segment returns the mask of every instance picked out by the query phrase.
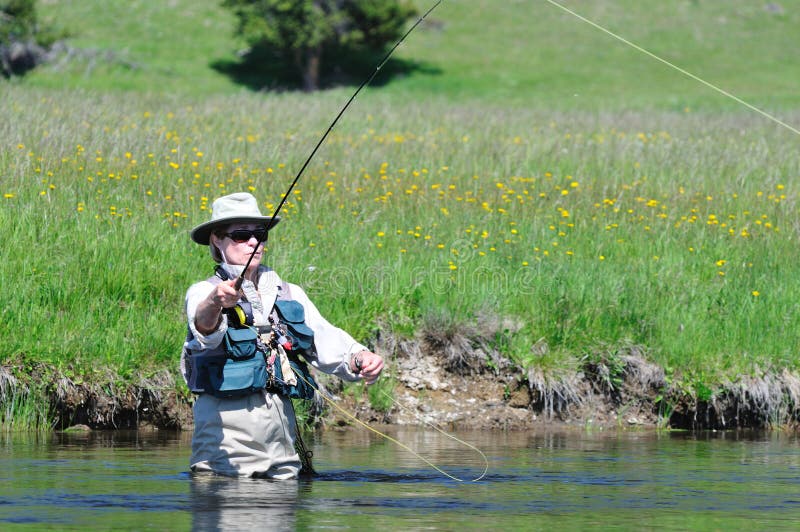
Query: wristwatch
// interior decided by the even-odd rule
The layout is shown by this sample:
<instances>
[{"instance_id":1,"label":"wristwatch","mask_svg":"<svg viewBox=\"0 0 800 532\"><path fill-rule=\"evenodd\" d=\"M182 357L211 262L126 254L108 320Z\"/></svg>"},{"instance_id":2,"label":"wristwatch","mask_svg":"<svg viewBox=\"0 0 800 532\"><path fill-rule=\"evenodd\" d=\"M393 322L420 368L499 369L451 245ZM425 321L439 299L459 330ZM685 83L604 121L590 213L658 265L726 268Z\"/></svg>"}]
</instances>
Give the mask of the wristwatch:
<instances>
[{"instance_id":1,"label":"wristwatch","mask_svg":"<svg viewBox=\"0 0 800 532\"><path fill-rule=\"evenodd\" d=\"M361 373L363 361L362 352L357 352L353 357L353 365L355 369L354 373Z\"/></svg>"}]
</instances>

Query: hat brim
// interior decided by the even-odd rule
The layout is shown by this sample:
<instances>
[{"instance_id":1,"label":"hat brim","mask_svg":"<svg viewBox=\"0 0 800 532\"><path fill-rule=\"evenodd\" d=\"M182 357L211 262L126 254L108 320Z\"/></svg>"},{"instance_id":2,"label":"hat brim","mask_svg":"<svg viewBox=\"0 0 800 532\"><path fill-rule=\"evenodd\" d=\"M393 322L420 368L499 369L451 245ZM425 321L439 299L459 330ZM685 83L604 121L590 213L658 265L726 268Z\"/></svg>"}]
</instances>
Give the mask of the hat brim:
<instances>
[{"instance_id":1,"label":"hat brim","mask_svg":"<svg viewBox=\"0 0 800 532\"><path fill-rule=\"evenodd\" d=\"M270 229L274 228L280 221L281 217L259 216L261 217L251 216L236 216L234 217L222 218L204 223L197 226L190 233L192 240L201 245L209 245L210 241L210 235L216 228L241 223L251 223L262 224Z\"/></svg>"}]
</instances>

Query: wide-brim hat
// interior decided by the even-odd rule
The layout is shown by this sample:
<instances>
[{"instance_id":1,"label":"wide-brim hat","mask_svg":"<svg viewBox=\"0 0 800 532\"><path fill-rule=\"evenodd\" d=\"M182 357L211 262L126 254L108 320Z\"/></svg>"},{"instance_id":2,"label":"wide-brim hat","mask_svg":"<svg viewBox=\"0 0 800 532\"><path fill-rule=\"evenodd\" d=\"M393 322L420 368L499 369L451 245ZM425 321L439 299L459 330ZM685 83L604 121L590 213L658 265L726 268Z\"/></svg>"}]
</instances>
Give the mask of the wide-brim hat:
<instances>
[{"instance_id":1,"label":"wide-brim hat","mask_svg":"<svg viewBox=\"0 0 800 532\"><path fill-rule=\"evenodd\" d=\"M256 198L251 194L242 192L228 195L217 198L212 204L212 215L211 220L195 227L190 233L192 240L199 244L208 245L211 233L217 228L237 223L255 223L262 224L271 229L280 221L280 217L265 216L260 212Z\"/></svg>"}]
</instances>

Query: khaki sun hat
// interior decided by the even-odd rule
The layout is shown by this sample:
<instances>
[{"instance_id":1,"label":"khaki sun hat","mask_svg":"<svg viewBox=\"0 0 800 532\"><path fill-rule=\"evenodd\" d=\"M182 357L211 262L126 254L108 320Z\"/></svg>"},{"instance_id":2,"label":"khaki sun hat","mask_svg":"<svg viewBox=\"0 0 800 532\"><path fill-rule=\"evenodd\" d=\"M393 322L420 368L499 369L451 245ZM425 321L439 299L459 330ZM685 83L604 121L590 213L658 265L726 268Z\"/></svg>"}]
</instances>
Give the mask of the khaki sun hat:
<instances>
[{"instance_id":1,"label":"khaki sun hat","mask_svg":"<svg viewBox=\"0 0 800 532\"><path fill-rule=\"evenodd\" d=\"M195 227L190 233L192 240L199 244L208 245L211 233L217 228L226 226L236 223L257 223L262 224L271 229L280 221L280 217L262 216L256 199L252 194L241 192L220 197L213 202L211 220Z\"/></svg>"}]
</instances>

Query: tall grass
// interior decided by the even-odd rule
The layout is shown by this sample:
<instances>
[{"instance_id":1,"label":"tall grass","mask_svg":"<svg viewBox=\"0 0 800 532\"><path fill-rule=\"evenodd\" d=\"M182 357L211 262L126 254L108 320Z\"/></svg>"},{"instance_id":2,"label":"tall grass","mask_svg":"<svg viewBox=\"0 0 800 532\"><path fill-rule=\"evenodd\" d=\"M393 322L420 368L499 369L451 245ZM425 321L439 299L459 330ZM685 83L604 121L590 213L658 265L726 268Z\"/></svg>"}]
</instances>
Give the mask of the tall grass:
<instances>
[{"instance_id":1,"label":"tall grass","mask_svg":"<svg viewBox=\"0 0 800 532\"><path fill-rule=\"evenodd\" d=\"M649 357L671 371L712 383L742 373L796 366L799 333L796 198L800 164L795 137L750 114L705 115L689 112L597 113L503 110L490 104L463 106L438 100L391 107L383 96L366 93L355 111L337 127L299 183L269 240L267 260L285 279L304 285L324 315L368 343L381 331L410 336L427 322L471 323L495 315L518 324L498 347L523 367L568 365L583 353L631 342L645 346ZM212 199L226 193L249 189L262 201L262 210L270 213L341 102L340 91L317 95L242 95L193 100L23 90L9 86L0 114L0 210L4 259L0 264L0 331L5 361L42 361L83 376L113 368L124 379L176 365L185 329L182 314L184 289L213 271L207 249L191 243L187 231L209 218ZM550 346L547 357L533 352L531 347L542 339Z\"/></svg>"},{"instance_id":2,"label":"tall grass","mask_svg":"<svg viewBox=\"0 0 800 532\"><path fill-rule=\"evenodd\" d=\"M0 368L0 420L0 425L4 430L17 431L47 431L51 429L53 421L45 391L46 386L43 382L32 379L28 379L24 382L17 378L4 368Z\"/></svg>"}]
</instances>

